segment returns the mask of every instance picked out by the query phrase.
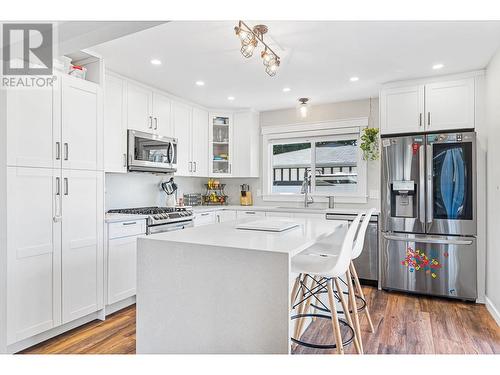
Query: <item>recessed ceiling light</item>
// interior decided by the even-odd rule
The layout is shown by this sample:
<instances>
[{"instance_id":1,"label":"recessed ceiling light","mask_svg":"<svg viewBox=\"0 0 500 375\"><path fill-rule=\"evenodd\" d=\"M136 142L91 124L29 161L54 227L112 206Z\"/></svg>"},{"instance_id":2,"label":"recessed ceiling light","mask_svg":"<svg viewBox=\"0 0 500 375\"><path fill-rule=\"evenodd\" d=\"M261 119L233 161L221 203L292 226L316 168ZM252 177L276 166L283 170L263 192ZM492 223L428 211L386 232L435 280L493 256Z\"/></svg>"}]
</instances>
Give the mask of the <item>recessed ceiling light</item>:
<instances>
[{"instance_id":1,"label":"recessed ceiling light","mask_svg":"<svg viewBox=\"0 0 500 375\"><path fill-rule=\"evenodd\" d=\"M351 77L350 80L351 82L355 82L359 80L359 77L355 76Z\"/></svg>"},{"instance_id":2,"label":"recessed ceiling light","mask_svg":"<svg viewBox=\"0 0 500 375\"><path fill-rule=\"evenodd\" d=\"M197 81L194 83L198 86L204 86L205 84L205 82L203 81Z\"/></svg>"},{"instance_id":3,"label":"recessed ceiling light","mask_svg":"<svg viewBox=\"0 0 500 375\"><path fill-rule=\"evenodd\" d=\"M235 97L233 96L229 96L226 98L230 101L234 101L235 99Z\"/></svg>"},{"instance_id":4,"label":"recessed ceiling light","mask_svg":"<svg viewBox=\"0 0 500 375\"><path fill-rule=\"evenodd\" d=\"M432 66L433 71L434 70L438 70L443 68L444 66L444 64L440 63L438 64L436 64Z\"/></svg>"},{"instance_id":5,"label":"recessed ceiling light","mask_svg":"<svg viewBox=\"0 0 500 375\"><path fill-rule=\"evenodd\" d=\"M291 90L291 88L287 87L286 87L281 90L284 92L290 92Z\"/></svg>"},{"instance_id":6,"label":"recessed ceiling light","mask_svg":"<svg viewBox=\"0 0 500 375\"><path fill-rule=\"evenodd\" d=\"M158 59L153 59L149 62L151 62L151 64L156 65L160 65L163 63Z\"/></svg>"}]
</instances>

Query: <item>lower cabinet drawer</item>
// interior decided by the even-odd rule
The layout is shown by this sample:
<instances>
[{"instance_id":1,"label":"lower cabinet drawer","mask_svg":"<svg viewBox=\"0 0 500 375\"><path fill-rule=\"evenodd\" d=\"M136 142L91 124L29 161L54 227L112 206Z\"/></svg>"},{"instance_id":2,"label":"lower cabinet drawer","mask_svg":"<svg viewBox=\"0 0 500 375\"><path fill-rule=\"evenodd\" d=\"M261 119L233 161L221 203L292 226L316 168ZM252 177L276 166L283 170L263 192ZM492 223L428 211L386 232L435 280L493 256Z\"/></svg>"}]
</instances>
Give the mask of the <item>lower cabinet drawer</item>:
<instances>
[{"instance_id":1,"label":"lower cabinet drawer","mask_svg":"<svg viewBox=\"0 0 500 375\"><path fill-rule=\"evenodd\" d=\"M215 217L215 212L211 211L213 212L210 212L196 213L194 219L194 226L199 226L204 225L213 224L216 222Z\"/></svg>"},{"instance_id":2,"label":"lower cabinet drawer","mask_svg":"<svg viewBox=\"0 0 500 375\"><path fill-rule=\"evenodd\" d=\"M265 212L263 211L258 211L247 210L243 211L237 211L237 218L240 219L244 217L263 217L265 216Z\"/></svg>"},{"instance_id":3,"label":"lower cabinet drawer","mask_svg":"<svg viewBox=\"0 0 500 375\"><path fill-rule=\"evenodd\" d=\"M146 219L140 219L138 220L133 220L122 222L116 222L108 224L108 238L111 239L132 236L144 234L146 233Z\"/></svg>"}]
</instances>

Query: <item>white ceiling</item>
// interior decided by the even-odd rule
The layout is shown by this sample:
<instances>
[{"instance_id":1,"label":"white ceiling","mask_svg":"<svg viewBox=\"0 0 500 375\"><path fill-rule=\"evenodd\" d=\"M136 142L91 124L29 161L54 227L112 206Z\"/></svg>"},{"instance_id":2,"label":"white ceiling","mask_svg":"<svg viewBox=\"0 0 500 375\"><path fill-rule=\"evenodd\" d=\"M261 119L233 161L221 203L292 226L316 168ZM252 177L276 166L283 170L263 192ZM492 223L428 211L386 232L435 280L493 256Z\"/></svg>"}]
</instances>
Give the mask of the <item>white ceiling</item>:
<instances>
[{"instance_id":1,"label":"white ceiling","mask_svg":"<svg viewBox=\"0 0 500 375\"><path fill-rule=\"evenodd\" d=\"M108 42L92 48L103 55L107 66L114 71L208 107L217 108L250 108L265 110L294 107L298 97L310 97L312 104L359 99L377 95L380 83L397 80L453 73L484 68L500 44L500 22L375 22L247 21L252 25L263 22L269 26L269 33L264 37L271 40L271 46L281 57L281 66L276 77L268 77L258 53L248 60L239 53L240 44L233 30L238 21L174 21ZM430 67L438 62L446 66L437 72ZM149 62L153 58L161 59L162 66L154 66ZM205 86L199 87L194 84L198 80L205 81ZM350 76L359 76L359 82L350 82ZM283 87L291 87L291 92L282 92ZM235 101L228 101L227 96L235 96Z\"/></svg>"}]
</instances>

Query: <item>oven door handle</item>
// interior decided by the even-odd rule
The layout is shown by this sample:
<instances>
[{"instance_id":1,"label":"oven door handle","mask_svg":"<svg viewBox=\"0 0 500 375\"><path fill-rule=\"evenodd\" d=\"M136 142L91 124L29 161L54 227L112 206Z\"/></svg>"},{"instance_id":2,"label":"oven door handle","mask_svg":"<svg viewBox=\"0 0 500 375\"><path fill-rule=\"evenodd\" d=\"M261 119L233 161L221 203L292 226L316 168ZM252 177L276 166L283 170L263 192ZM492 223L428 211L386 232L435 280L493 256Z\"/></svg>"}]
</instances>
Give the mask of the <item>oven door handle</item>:
<instances>
[{"instance_id":1,"label":"oven door handle","mask_svg":"<svg viewBox=\"0 0 500 375\"><path fill-rule=\"evenodd\" d=\"M384 232L383 236L385 239L390 240L404 242L414 242L436 244L459 245L473 245L473 240L466 238L447 239L428 237L422 236L424 237L409 237L404 235L386 234Z\"/></svg>"}]
</instances>

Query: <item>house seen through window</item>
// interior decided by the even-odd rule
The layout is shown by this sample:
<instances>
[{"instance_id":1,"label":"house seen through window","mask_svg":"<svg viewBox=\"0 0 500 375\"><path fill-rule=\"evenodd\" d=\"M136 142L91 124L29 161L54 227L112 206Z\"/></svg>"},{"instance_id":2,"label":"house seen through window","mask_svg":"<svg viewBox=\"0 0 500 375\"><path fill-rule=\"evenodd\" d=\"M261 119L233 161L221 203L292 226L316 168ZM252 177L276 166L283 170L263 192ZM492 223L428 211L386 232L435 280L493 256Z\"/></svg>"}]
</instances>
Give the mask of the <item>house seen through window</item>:
<instances>
[{"instance_id":1,"label":"house seen through window","mask_svg":"<svg viewBox=\"0 0 500 375\"><path fill-rule=\"evenodd\" d=\"M357 137L352 139L334 140L315 140L304 142L276 143L272 144L272 177L272 193L276 194L285 193L300 193L302 183L306 170L312 175L311 188L312 192L318 194L351 193L357 191L358 175L358 156Z\"/></svg>"}]
</instances>

